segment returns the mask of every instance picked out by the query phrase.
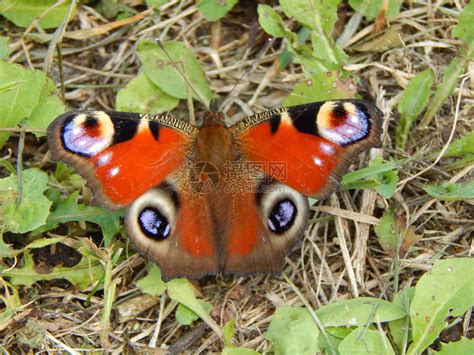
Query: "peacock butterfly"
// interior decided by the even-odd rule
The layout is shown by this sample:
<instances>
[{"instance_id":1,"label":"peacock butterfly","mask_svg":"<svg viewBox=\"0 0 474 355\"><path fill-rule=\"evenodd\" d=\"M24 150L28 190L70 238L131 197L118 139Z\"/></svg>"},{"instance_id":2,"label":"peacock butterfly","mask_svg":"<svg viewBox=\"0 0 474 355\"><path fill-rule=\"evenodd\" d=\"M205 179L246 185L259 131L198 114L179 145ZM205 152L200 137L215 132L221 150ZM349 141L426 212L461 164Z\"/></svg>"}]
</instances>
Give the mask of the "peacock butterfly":
<instances>
[{"instance_id":1,"label":"peacock butterfly","mask_svg":"<svg viewBox=\"0 0 474 355\"><path fill-rule=\"evenodd\" d=\"M126 207L125 223L128 233L136 248L159 265L165 278L184 276L195 278L210 274L244 274L261 272L280 273L284 256L304 231L309 219L309 206L306 196L322 199L334 191L352 159L364 150L381 145L382 112L372 104L361 100L334 100L277 109L252 115L228 127L224 123L224 115L220 112L207 112L203 117L203 125L198 128L171 116L117 112L91 111L72 111L59 116L48 128L48 136L53 158L70 164L85 178L99 204L111 209Z\"/></svg>"}]
</instances>

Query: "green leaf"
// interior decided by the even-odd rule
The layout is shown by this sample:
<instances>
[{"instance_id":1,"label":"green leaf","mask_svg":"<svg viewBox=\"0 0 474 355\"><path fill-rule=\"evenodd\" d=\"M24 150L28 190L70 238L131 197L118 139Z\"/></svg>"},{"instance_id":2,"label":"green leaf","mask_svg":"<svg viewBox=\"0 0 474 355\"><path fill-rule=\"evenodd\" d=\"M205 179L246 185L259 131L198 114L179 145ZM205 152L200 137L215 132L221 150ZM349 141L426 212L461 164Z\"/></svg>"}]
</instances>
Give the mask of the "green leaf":
<instances>
[{"instance_id":1,"label":"green leaf","mask_svg":"<svg viewBox=\"0 0 474 355\"><path fill-rule=\"evenodd\" d=\"M198 9L207 21L216 21L223 17L237 4L238 0L198 0Z\"/></svg>"},{"instance_id":2,"label":"green leaf","mask_svg":"<svg viewBox=\"0 0 474 355\"><path fill-rule=\"evenodd\" d=\"M226 348L232 346L232 339L234 335L235 320L233 319L231 319L224 325L223 330L223 342Z\"/></svg>"},{"instance_id":3,"label":"green leaf","mask_svg":"<svg viewBox=\"0 0 474 355\"><path fill-rule=\"evenodd\" d=\"M161 272L157 265L153 263L148 263L148 272L147 276L143 277L142 279L138 280L136 284L138 288L139 288L145 293L149 294L153 296L158 296L162 294L166 289L166 283L162 279Z\"/></svg>"},{"instance_id":4,"label":"green leaf","mask_svg":"<svg viewBox=\"0 0 474 355\"><path fill-rule=\"evenodd\" d=\"M173 279L167 283L168 290L168 294L170 298L179 303L184 305L195 313L203 320L220 336L222 335L222 330L213 319L212 319L203 305L194 295L194 289L191 283L186 279L181 278L177 279Z\"/></svg>"},{"instance_id":5,"label":"green leaf","mask_svg":"<svg viewBox=\"0 0 474 355\"><path fill-rule=\"evenodd\" d=\"M474 3L470 0L465 6L463 10L460 15L458 25L454 27L452 34L453 34L453 37L458 38L465 42L468 46L472 46L474 43L474 25L473 27L474 19Z\"/></svg>"},{"instance_id":6,"label":"green leaf","mask_svg":"<svg viewBox=\"0 0 474 355\"><path fill-rule=\"evenodd\" d=\"M400 236L397 228L395 224L395 218L391 209L390 208L385 211L383 215L380 219L379 224L374 228L380 245L381 245L384 250L391 253L391 255L396 255L399 247L399 240Z\"/></svg>"},{"instance_id":7,"label":"green leaf","mask_svg":"<svg viewBox=\"0 0 474 355\"><path fill-rule=\"evenodd\" d=\"M189 308L180 303L176 309L175 316L177 322L182 325L190 325L199 318L199 315ZM197 300L208 315L212 309L212 305L209 303L199 299Z\"/></svg>"},{"instance_id":8,"label":"green leaf","mask_svg":"<svg viewBox=\"0 0 474 355\"><path fill-rule=\"evenodd\" d=\"M444 69L443 76L443 81L439 83L427 109L420 123L420 128L425 128L439 110L449 96L452 95L461 75L464 73L466 66L469 61L469 58L461 53L460 55L452 59L449 65Z\"/></svg>"},{"instance_id":9,"label":"green leaf","mask_svg":"<svg viewBox=\"0 0 474 355\"><path fill-rule=\"evenodd\" d=\"M37 17L44 13L46 10L50 9L45 16L43 16L39 22L39 25L44 29L55 28L60 25L67 13L70 4L70 0L66 0L64 3L52 8L53 5L57 3L57 0L3 0L0 4L0 14L20 27L29 27Z\"/></svg>"},{"instance_id":10,"label":"green leaf","mask_svg":"<svg viewBox=\"0 0 474 355\"><path fill-rule=\"evenodd\" d=\"M410 129L414 121L426 107L429 101L432 83L434 78L433 72L429 68L416 76L412 79L402 94L399 102L398 109L400 116L396 132L396 143L397 147L402 149L405 147Z\"/></svg>"},{"instance_id":11,"label":"green leaf","mask_svg":"<svg viewBox=\"0 0 474 355\"><path fill-rule=\"evenodd\" d=\"M17 250L11 247L10 244L5 243L1 237L0 235L0 258L11 257L17 254ZM0 328L1 330L1 326Z\"/></svg>"},{"instance_id":12,"label":"green leaf","mask_svg":"<svg viewBox=\"0 0 474 355\"><path fill-rule=\"evenodd\" d=\"M356 87L351 77L347 77L334 71L335 72L327 72L312 75L309 79L302 83L295 85L289 97L284 102L284 106L292 106L311 102L347 98L351 98L355 93Z\"/></svg>"},{"instance_id":13,"label":"green leaf","mask_svg":"<svg viewBox=\"0 0 474 355\"><path fill-rule=\"evenodd\" d=\"M33 241L23 248L24 250L31 249L41 248L58 243L64 240L67 237L62 236L61 237L43 238L37 239Z\"/></svg>"},{"instance_id":14,"label":"green leaf","mask_svg":"<svg viewBox=\"0 0 474 355\"><path fill-rule=\"evenodd\" d=\"M374 164L369 165L368 167L364 168L345 174L342 180L342 184L347 186L363 179L372 178L377 175L386 173L393 170L398 168L400 166L394 162L389 162L385 161L385 162Z\"/></svg>"},{"instance_id":15,"label":"green leaf","mask_svg":"<svg viewBox=\"0 0 474 355\"><path fill-rule=\"evenodd\" d=\"M450 144L445 154L445 157L460 156L470 154L474 154L474 129L464 136L459 138Z\"/></svg>"},{"instance_id":16,"label":"green leaf","mask_svg":"<svg viewBox=\"0 0 474 355\"><path fill-rule=\"evenodd\" d=\"M461 339L455 342L446 343L442 343L441 350L436 353L439 355L443 355L466 354L474 354L474 339L470 339L463 337Z\"/></svg>"},{"instance_id":17,"label":"green leaf","mask_svg":"<svg viewBox=\"0 0 474 355\"><path fill-rule=\"evenodd\" d=\"M309 313L305 308L284 306L277 308L271 321L265 337L273 343L274 350L276 354L314 354L319 350L317 341L319 334L319 330Z\"/></svg>"},{"instance_id":18,"label":"green leaf","mask_svg":"<svg viewBox=\"0 0 474 355\"><path fill-rule=\"evenodd\" d=\"M383 5L384 0L349 0L349 4L354 10L358 11L362 11L364 15L368 20L372 20L378 17ZM385 18L390 19L395 18L399 14L402 1L400 0L388 0L388 7L386 15L385 13ZM365 1L365 11L363 5Z\"/></svg>"},{"instance_id":19,"label":"green leaf","mask_svg":"<svg viewBox=\"0 0 474 355\"><path fill-rule=\"evenodd\" d=\"M157 43L145 40L141 40L137 46L137 52L139 57L143 64L143 73L156 85L167 94L176 98L183 99L187 98L188 92L198 99L181 75ZM199 96L205 103L208 106L212 97L212 93L207 82L204 72L202 68L195 58L192 52L181 42L166 42L164 45L165 49L195 90L198 92Z\"/></svg>"},{"instance_id":20,"label":"green leaf","mask_svg":"<svg viewBox=\"0 0 474 355\"><path fill-rule=\"evenodd\" d=\"M286 36L290 31L286 27L285 23L277 12L269 5L259 4L257 9L259 22L264 31L273 36L278 38Z\"/></svg>"},{"instance_id":21,"label":"green leaf","mask_svg":"<svg viewBox=\"0 0 474 355\"><path fill-rule=\"evenodd\" d=\"M22 266L11 269L8 267L0 265L0 272L2 276L10 278L10 282L14 285L18 285L31 286L34 282L58 279L65 279L82 289L84 289L101 279L104 273L103 267L96 258L83 256L79 263L72 267L55 267L46 274L39 273L36 269L32 256L27 252L25 252L23 258ZM83 254L81 247L78 251Z\"/></svg>"},{"instance_id":22,"label":"green leaf","mask_svg":"<svg viewBox=\"0 0 474 355\"><path fill-rule=\"evenodd\" d=\"M364 326L369 322L373 323L378 322L385 322L406 317L406 311L388 301L376 298L366 297L358 297L360 298L338 301L321 307L315 312L325 327L352 326Z\"/></svg>"},{"instance_id":23,"label":"green leaf","mask_svg":"<svg viewBox=\"0 0 474 355\"><path fill-rule=\"evenodd\" d=\"M336 64L338 65L347 61L349 57L345 53L335 42L333 38L329 36L326 38L321 36L321 34L313 31L311 35L311 38L313 53L314 56L326 62Z\"/></svg>"},{"instance_id":24,"label":"green leaf","mask_svg":"<svg viewBox=\"0 0 474 355\"><path fill-rule=\"evenodd\" d=\"M335 24L337 20L337 7L341 0L281 0L280 4L283 10L288 17L292 17L301 23L313 29L317 29L319 27L323 30L325 35L331 36Z\"/></svg>"},{"instance_id":25,"label":"green leaf","mask_svg":"<svg viewBox=\"0 0 474 355\"><path fill-rule=\"evenodd\" d=\"M114 236L119 233L120 227L120 218L123 214L123 211L110 211L104 208L75 203L79 192L73 192L66 200L62 201L50 215L47 220L48 226L50 228L54 228L57 224L71 222L86 221L98 224L102 231L104 238L104 245L109 246Z\"/></svg>"},{"instance_id":26,"label":"green leaf","mask_svg":"<svg viewBox=\"0 0 474 355\"><path fill-rule=\"evenodd\" d=\"M0 61L0 118L0 128L10 128L14 127L24 119L30 116L38 103L44 87L46 84L46 75L39 71L26 69L19 65ZM11 134L9 133L0 133L0 149Z\"/></svg>"},{"instance_id":27,"label":"green leaf","mask_svg":"<svg viewBox=\"0 0 474 355\"><path fill-rule=\"evenodd\" d=\"M168 2L168 0L146 0L147 5L149 8L153 7L157 9Z\"/></svg>"},{"instance_id":28,"label":"green leaf","mask_svg":"<svg viewBox=\"0 0 474 355\"><path fill-rule=\"evenodd\" d=\"M440 333L448 324L445 319L448 317L459 317L465 313L474 303L474 259L470 258L452 258L444 260L438 260L434 265L430 272L423 275L417 283L414 297L410 309L410 314L412 326L413 342L409 348L407 354L409 355L420 354L438 337Z\"/></svg>"},{"instance_id":29,"label":"green leaf","mask_svg":"<svg viewBox=\"0 0 474 355\"><path fill-rule=\"evenodd\" d=\"M10 54L10 50L8 44L9 38L5 36L0 36L0 60L7 59L9 59L8 58Z\"/></svg>"},{"instance_id":30,"label":"green leaf","mask_svg":"<svg viewBox=\"0 0 474 355\"><path fill-rule=\"evenodd\" d=\"M12 318L15 314L19 312L24 311L24 307L21 302L17 288L12 285L5 280L3 280L3 286L2 291L3 295L0 295L0 300L2 303L2 311L0 311L0 329L4 330L9 324Z\"/></svg>"},{"instance_id":31,"label":"green leaf","mask_svg":"<svg viewBox=\"0 0 474 355\"><path fill-rule=\"evenodd\" d=\"M390 332L400 354L405 352L405 347L411 340L411 334L409 324L409 319L408 315L410 311L410 304L414 296L415 287L408 287L395 294L392 302L396 305L403 309L407 312L407 316L403 318L391 321L389 323Z\"/></svg>"},{"instance_id":32,"label":"green leaf","mask_svg":"<svg viewBox=\"0 0 474 355\"><path fill-rule=\"evenodd\" d=\"M118 111L122 111L146 113L152 113L154 114L169 111L176 107L179 101L179 99L168 95L152 82L148 79L146 75L142 73L128 83L125 88L119 91L116 98L116 108Z\"/></svg>"},{"instance_id":33,"label":"green leaf","mask_svg":"<svg viewBox=\"0 0 474 355\"><path fill-rule=\"evenodd\" d=\"M385 333L380 331L368 329L364 329L364 327L359 327L353 331L345 338L341 342L338 347L338 350L341 355L363 354L378 355L394 355L395 353Z\"/></svg>"},{"instance_id":34,"label":"green leaf","mask_svg":"<svg viewBox=\"0 0 474 355\"><path fill-rule=\"evenodd\" d=\"M471 180L466 183L462 184L450 183L445 183L437 185L432 185L422 187L429 195L439 200L447 201L466 200L470 199L474 199L474 180Z\"/></svg>"},{"instance_id":35,"label":"green leaf","mask_svg":"<svg viewBox=\"0 0 474 355\"><path fill-rule=\"evenodd\" d=\"M65 107L61 100L56 96L52 94L57 90L52 82L48 77L47 84L44 88L38 104L33 110L29 118L25 122L26 128L45 131L48 126L56 117L65 112ZM35 136L44 136L46 133L34 132ZM51 92L50 89L51 89L50 85L52 85L53 90Z\"/></svg>"},{"instance_id":36,"label":"green leaf","mask_svg":"<svg viewBox=\"0 0 474 355\"><path fill-rule=\"evenodd\" d=\"M33 230L45 224L52 203L44 196L44 192L48 187L48 175L39 169L33 168L23 171L22 184L21 204L18 206L18 178L15 174L0 180L0 192L2 197L0 199L0 213L4 222L4 231L10 231L14 233L25 233Z\"/></svg>"},{"instance_id":37,"label":"green leaf","mask_svg":"<svg viewBox=\"0 0 474 355\"><path fill-rule=\"evenodd\" d=\"M373 188L381 195L386 198L391 198L395 192L398 181L398 164L393 162L386 162L381 158L377 158L372 161L368 167L351 172L350 172L343 176L341 185L343 189Z\"/></svg>"}]
</instances>

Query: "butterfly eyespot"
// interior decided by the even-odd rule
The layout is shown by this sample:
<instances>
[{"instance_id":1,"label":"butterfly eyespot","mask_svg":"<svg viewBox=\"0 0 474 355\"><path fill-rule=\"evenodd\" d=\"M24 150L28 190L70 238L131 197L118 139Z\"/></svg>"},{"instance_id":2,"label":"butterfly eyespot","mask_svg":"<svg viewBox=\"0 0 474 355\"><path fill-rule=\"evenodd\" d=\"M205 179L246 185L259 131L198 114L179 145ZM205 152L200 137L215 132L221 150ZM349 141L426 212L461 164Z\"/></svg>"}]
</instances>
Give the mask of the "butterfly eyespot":
<instances>
[{"instance_id":1,"label":"butterfly eyespot","mask_svg":"<svg viewBox=\"0 0 474 355\"><path fill-rule=\"evenodd\" d=\"M297 213L297 209L295 204L291 200L287 198L279 201L274 205L271 211L267 221L269 229L273 232L277 234L281 234L291 228L295 221Z\"/></svg>"},{"instance_id":2,"label":"butterfly eyespot","mask_svg":"<svg viewBox=\"0 0 474 355\"><path fill-rule=\"evenodd\" d=\"M65 122L61 131L61 139L63 147L68 151L86 157L90 157L99 153L110 146L113 142L114 126L107 114L103 112L85 112L79 114L70 116Z\"/></svg>"},{"instance_id":3,"label":"butterfly eyespot","mask_svg":"<svg viewBox=\"0 0 474 355\"><path fill-rule=\"evenodd\" d=\"M328 101L321 106L317 116L317 123L319 135L331 142L342 146L354 143L367 137L370 129L369 124L369 120L364 108L361 104L356 106L353 102L336 102Z\"/></svg>"},{"instance_id":4,"label":"butterfly eyespot","mask_svg":"<svg viewBox=\"0 0 474 355\"><path fill-rule=\"evenodd\" d=\"M146 207L139 213L138 218L138 224L142 232L148 237L154 240L160 241L166 239L170 234L171 226L169 221L158 209L151 207Z\"/></svg>"}]
</instances>

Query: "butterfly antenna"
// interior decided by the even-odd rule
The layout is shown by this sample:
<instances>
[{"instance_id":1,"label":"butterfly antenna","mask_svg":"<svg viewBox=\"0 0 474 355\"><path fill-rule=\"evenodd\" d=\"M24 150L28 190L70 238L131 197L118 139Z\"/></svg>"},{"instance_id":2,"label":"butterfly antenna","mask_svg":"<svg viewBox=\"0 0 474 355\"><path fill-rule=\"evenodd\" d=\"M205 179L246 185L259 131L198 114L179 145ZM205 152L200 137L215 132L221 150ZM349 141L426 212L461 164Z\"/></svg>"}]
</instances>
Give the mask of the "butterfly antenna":
<instances>
[{"instance_id":1,"label":"butterfly antenna","mask_svg":"<svg viewBox=\"0 0 474 355\"><path fill-rule=\"evenodd\" d=\"M170 55L168 51L165 48L163 44L160 39L155 39L160 48L161 48L168 58L173 66L178 72L182 77L188 86L193 92L202 104L207 107L208 106L197 91L194 88L183 72L182 72L177 64Z\"/></svg>"},{"instance_id":2,"label":"butterfly antenna","mask_svg":"<svg viewBox=\"0 0 474 355\"><path fill-rule=\"evenodd\" d=\"M257 56L253 61L249 68L242 74L236 83L228 94L226 98L223 102L219 108L219 111L221 111L223 107L227 104L228 101L232 96L237 87L248 74L254 70L260 59L267 51L272 44L274 39L270 38L269 38L262 49L258 54Z\"/></svg>"}]
</instances>

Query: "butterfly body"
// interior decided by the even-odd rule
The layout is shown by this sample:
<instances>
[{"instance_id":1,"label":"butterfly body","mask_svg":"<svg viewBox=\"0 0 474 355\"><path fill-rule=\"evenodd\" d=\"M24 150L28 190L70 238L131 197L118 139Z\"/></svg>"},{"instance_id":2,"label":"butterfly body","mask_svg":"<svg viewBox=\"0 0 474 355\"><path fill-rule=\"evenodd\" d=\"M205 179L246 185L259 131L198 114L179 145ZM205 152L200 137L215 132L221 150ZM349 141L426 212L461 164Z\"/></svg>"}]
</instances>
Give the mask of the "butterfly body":
<instances>
[{"instance_id":1,"label":"butterfly body","mask_svg":"<svg viewBox=\"0 0 474 355\"><path fill-rule=\"evenodd\" d=\"M54 159L63 160L75 167L88 183L100 204L112 209L126 207L125 223L128 233L137 249L159 264L165 278L181 276L196 277L211 274L227 273L242 274L261 272L279 273L285 255L302 234L309 220L309 206L306 196L324 198L336 188L341 176L355 156L365 149L380 145L382 113L372 104L356 100L336 100L273 110L251 116L229 127L225 126L223 113L209 112L204 115L202 127L196 128L169 115L149 115L117 112L81 111L67 113L57 118L47 130Z\"/></svg>"}]
</instances>

